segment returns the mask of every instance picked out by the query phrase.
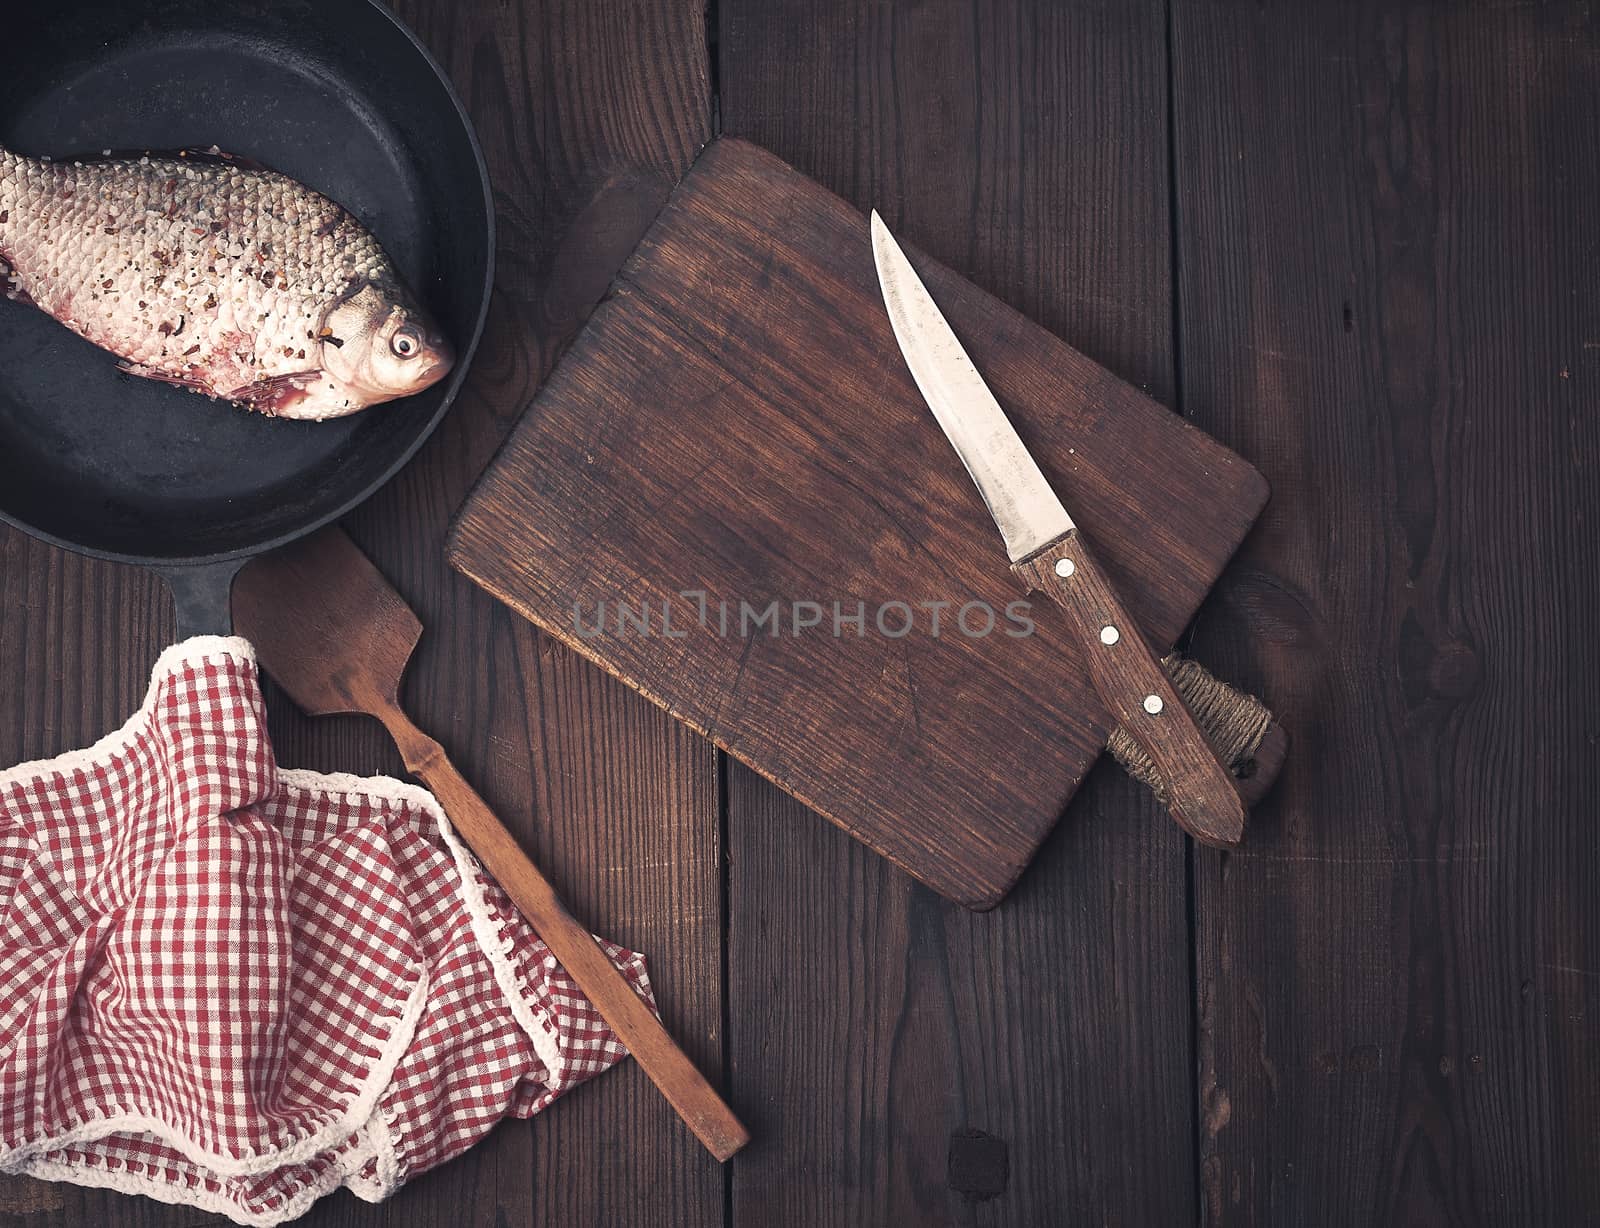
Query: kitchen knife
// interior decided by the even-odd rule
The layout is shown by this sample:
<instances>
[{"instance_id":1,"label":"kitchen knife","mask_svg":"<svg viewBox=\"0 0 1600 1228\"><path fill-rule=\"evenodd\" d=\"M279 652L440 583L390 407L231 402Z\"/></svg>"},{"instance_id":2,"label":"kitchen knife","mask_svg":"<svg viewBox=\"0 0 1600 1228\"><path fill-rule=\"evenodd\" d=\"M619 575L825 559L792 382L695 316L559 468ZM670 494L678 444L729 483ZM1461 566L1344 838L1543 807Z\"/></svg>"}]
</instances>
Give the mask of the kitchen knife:
<instances>
[{"instance_id":1,"label":"kitchen knife","mask_svg":"<svg viewBox=\"0 0 1600 1228\"><path fill-rule=\"evenodd\" d=\"M884 301L897 341L918 388L979 489L1004 540L1015 574L1060 605L1080 643L1090 681L1113 719L1154 764L1161 777L1172 815L1187 832L1206 844L1226 847L1239 843L1245 827L1245 807L1231 774L1218 758L1137 625L1133 622L1061 500L1049 485L922 282L875 210L871 219L873 250Z\"/></svg>"}]
</instances>

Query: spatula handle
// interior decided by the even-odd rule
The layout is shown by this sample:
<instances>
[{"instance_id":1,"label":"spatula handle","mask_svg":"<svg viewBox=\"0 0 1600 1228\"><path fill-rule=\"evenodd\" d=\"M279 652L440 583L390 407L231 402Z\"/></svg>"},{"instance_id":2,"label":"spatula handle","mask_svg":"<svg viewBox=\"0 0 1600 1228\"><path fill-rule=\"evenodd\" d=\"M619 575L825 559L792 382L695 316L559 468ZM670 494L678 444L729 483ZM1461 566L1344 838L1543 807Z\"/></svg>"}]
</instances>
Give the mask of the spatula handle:
<instances>
[{"instance_id":1,"label":"spatula handle","mask_svg":"<svg viewBox=\"0 0 1600 1228\"><path fill-rule=\"evenodd\" d=\"M438 743L418 729L396 708L381 715L410 770L424 781L441 803L454 828L470 847L698 1139L720 1161L726 1161L749 1141L749 1133L586 929L570 915L552 887L509 832L450 761Z\"/></svg>"},{"instance_id":2,"label":"spatula handle","mask_svg":"<svg viewBox=\"0 0 1600 1228\"><path fill-rule=\"evenodd\" d=\"M1172 815L1186 831L1205 844L1224 847L1236 845L1244 835L1245 807L1231 774L1218 758L1076 527L1042 551L1014 565L1014 571L1034 589L1048 595L1061 606L1078 635L1090 681L1111 716L1154 763L1165 785Z\"/></svg>"}]
</instances>

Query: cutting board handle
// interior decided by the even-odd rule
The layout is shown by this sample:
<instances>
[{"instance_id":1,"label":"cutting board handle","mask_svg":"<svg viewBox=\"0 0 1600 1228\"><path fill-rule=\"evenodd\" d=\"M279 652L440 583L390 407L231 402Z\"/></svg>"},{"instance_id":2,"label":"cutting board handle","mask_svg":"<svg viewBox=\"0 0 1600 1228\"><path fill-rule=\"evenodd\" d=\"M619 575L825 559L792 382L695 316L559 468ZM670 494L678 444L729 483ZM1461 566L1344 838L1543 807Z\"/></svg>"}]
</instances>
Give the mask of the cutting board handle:
<instances>
[{"instance_id":1,"label":"cutting board handle","mask_svg":"<svg viewBox=\"0 0 1600 1228\"><path fill-rule=\"evenodd\" d=\"M1288 754L1288 733L1262 701L1219 680L1197 662L1173 652L1160 662L1222 763L1233 773L1242 801L1251 808L1269 793ZM1153 762L1120 725L1108 736L1107 749L1130 776L1151 788L1165 805L1165 786Z\"/></svg>"}]
</instances>

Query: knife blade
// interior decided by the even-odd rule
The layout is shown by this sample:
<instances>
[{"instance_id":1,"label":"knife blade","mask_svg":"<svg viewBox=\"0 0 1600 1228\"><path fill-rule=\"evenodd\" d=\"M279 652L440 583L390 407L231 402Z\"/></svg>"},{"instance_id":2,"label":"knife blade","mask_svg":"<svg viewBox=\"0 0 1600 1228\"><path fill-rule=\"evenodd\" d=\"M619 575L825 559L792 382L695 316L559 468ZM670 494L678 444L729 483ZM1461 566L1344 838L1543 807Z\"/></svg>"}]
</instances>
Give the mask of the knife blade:
<instances>
[{"instance_id":1,"label":"knife blade","mask_svg":"<svg viewBox=\"0 0 1600 1228\"><path fill-rule=\"evenodd\" d=\"M1003 537L1013 570L1032 590L1044 592L1063 608L1080 643L1091 683L1112 717L1155 764L1163 780L1172 815L1192 836L1208 844L1230 848L1242 839L1246 811L1235 782L1210 745L1095 558L1064 504L1050 485L922 281L876 211L871 214L872 246L884 303L897 342L918 389L975 483Z\"/></svg>"}]
</instances>

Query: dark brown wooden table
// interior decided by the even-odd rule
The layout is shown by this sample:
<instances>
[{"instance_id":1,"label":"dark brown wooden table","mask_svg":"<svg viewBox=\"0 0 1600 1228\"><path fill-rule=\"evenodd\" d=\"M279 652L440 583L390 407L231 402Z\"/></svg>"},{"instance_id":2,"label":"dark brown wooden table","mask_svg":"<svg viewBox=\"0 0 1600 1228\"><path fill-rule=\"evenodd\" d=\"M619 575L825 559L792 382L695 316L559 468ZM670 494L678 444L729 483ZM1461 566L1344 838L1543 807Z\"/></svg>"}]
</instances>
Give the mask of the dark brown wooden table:
<instances>
[{"instance_id":1,"label":"dark brown wooden table","mask_svg":"<svg viewBox=\"0 0 1600 1228\"><path fill-rule=\"evenodd\" d=\"M404 0L400 7L453 74L478 121L500 197L502 255L494 322L467 395L414 465L348 524L429 626L404 697L593 926L648 954L670 1024L745 1116L758 1140L726 1170L702 1153L638 1070L627 1064L374 1208L338 1193L303 1222L408 1226L1066 1224L1600 1224L1600 566L1600 155L1600 25L1588 4L1248 4L1231 0L710 0L607 0ZM1009 902L986 916L948 906L494 604L445 567L441 543L451 513L701 144L718 129L761 142L1223 439L1269 476L1275 501L1194 626L1195 655L1269 698L1296 738L1294 757L1240 852L1195 849L1130 783L1102 765ZM91 742L131 712L174 622L155 580L0 533L0 764ZM0 1180L0 1226L187 1226L215 1219L139 1198ZM327 770L402 771L375 723L304 720L276 696L273 732L283 761Z\"/></svg>"}]
</instances>

